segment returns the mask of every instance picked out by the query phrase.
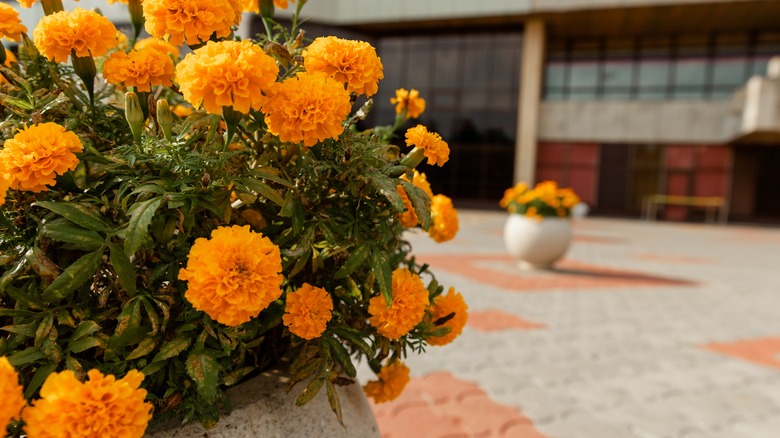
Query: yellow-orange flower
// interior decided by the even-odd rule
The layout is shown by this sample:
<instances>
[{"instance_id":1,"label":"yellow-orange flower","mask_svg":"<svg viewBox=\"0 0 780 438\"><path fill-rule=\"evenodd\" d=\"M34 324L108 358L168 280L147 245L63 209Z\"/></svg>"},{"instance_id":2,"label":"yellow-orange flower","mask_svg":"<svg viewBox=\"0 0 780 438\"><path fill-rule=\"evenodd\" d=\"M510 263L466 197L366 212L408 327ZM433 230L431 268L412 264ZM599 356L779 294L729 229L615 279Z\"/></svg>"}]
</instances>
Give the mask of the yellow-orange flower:
<instances>
[{"instance_id":1,"label":"yellow-orange flower","mask_svg":"<svg viewBox=\"0 0 780 438\"><path fill-rule=\"evenodd\" d=\"M5 3L0 3L0 37L5 37L17 41L21 41L21 34L27 32L27 28L22 24L17 10L11 6Z\"/></svg>"},{"instance_id":2,"label":"yellow-orange flower","mask_svg":"<svg viewBox=\"0 0 780 438\"><path fill-rule=\"evenodd\" d=\"M47 190L47 185L54 185L56 176L75 169L79 161L75 154L83 151L83 146L77 135L58 124L49 122L29 127L19 132L12 138L5 141L4 146L0 153L0 174L8 183L11 189L39 192Z\"/></svg>"},{"instance_id":3,"label":"yellow-orange flower","mask_svg":"<svg viewBox=\"0 0 780 438\"><path fill-rule=\"evenodd\" d=\"M106 81L114 84L135 87L140 92L150 92L153 85L171 86L174 69L173 59L165 53L152 48L147 48L126 53L122 51L113 53L103 65L103 71Z\"/></svg>"},{"instance_id":4,"label":"yellow-orange flower","mask_svg":"<svg viewBox=\"0 0 780 438\"><path fill-rule=\"evenodd\" d=\"M429 235L435 241L440 243L450 240L455 237L459 229L459 223L457 211L454 207L451 199L444 195L439 194L432 197L431 208L432 224L428 231Z\"/></svg>"},{"instance_id":5,"label":"yellow-orange flower","mask_svg":"<svg viewBox=\"0 0 780 438\"><path fill-rule=\"evenodd\" d=\"M185 100L196 107L202 105L209 114L222 114L222 107L231 107L236 111L246 114L252 109L259 110L265 98L263 92L269 89L275 82L278 72L278 68L274 60L259 47L247 40L239 42L233 41L209 42L204 46L187 55L176 67L176 78Z\"/></svg>"},{"instance_id":6,"label":"yellow-orange flower","mask_svg":"<svg viewBox=\"0 0 780 438\"><path fill-rule=\"evenodd\" d=\"M94 11L76 8L73 12L63 11L42 17L33 31L34 44L45 57L56 62L66 62L73 50L78 57L97 57L105 55L107 51L118 44L117 35L117 30L110 20Z\"/></svg>"},{"instance_id":7,"label":"yellow-orange flower","mask_svg":"<svg viewBox=\"0 0 780 438\"><path fill-rule=\"evenodd\" d=\"M118 380L112 375L104 375L96 369L88 371L88 380L82 384L71 370L50 374L40 389L40 398L23 411L23 418L26 423L25 430L29 438L79 437L92 438L111 436L134 438L143 436L151 416L152 405L144 401L147 391L139 388L145 376L136 370L130 370L123 378Z\"/></svg>"},{"instance_id":8,"label":"yellow-orange flower","mask_svg":"<svg viewBox=\"0 0 780 438\"><path fill-rule=\"evenodd\" d=\"M305 283L297 291L287 294L285 310L283 317L283 323L294 334L304 339L310 340L318 337L323 333L332 317L333 303L330 294L324 289Z\"/></svg>"},{"instance_id":9,"label":"yellow-orange flower","mask_svg":"<svg viewBox=\"0 0 780 438\"><path fill-rule=\"evenodd\" d=\"M130 2L127 0L107 0L109 4L113 4L118 3L127 4ZM139 3L143 3L143 0L139 0Z\"/></svg>"},{"instance_id":10,"label":"yellow-orange flower","mask_svg":"<svg viewBox=\"0 0 780 438\"><path fill-rule=\"evenodd\" d=\"M449 160L449 145L443 140L439 134L433 132L429 132L425 126L421 125L408 129L405 135L406 144L420 149L424 151L424 156L428 159L427 164L442 166Z\"/></svg>"},{"instance_id":11,"label":"yellow-orange flower","mask_svg":"<svg viewBox=\"0 0 780 438\"><path fill-rule=\"evenodd\" d=\"M405 268L399 268L392 272L392 292L393 298L391 304L388 308L384 297L380 295L370 299L368 312L372 315L369 319L370 324L377 329L378 333L390 339L398 339L405 335L421 322L429 302L428 292L420 278Z\"/></svg>"},{"instance_id":12,"label":"yellow-orange flower","mask_svg":"<svg viewBox=\"0 0 780 438\"><path fill-rule=\"evenodd\" d=\"M298 75L276 84L269 93L269 98L263 105L265 120L270 132L278 136L282 142L301 143L308 147L329 138L336 139L343 131L343 123L351 109L349 94L340 83L322 74L300 73Z\"/></svg>"},{"instance_id":13,"label":"yellow-orange flower","mask_svg":"<svg viewBox=\"0 0 780 438\"><path fill-rule=\"evenodd\" d=\"M416 226L419 221L410 199L401 185L397 185L396 188L404 203L404 207L405 211L399 215L399 222L405 227L410 228ZM431 198L433 198L433 194L429 183L425 174L421 173L414 169L412 183L416 186L421 189ZM408 180L405 174L400 177L407 182Z\"/></svg>"},{"instance_id":14,"label":"yellow-orange flower","mask_svg":"<svg viewBox=\"0 0 780 438\"><path fill-rule=\"evenodd\" d=\"M18 3L24 8L31 8L38 0L18 0Z\"/></svg>"},{"instance_id":15,"label":"yellow-orange flower","mask_svg":"<svg viewBox=\"0 0 780 438\"><path fill-rule=\"evenodd\" d=\"M9 188L9 185L7 181L1 176L0 177L0 206L5 204L7 196L7 192ZM1 427L0 430L2 430Z\"/></svg>"},{"instance_id":16,"label":"yellow-orange flower","mask_svg":"<svg viewBox=\"0 0 780 438\"><path fill-rule=\"evenodd\" d=\"M330 36L316 38L303 52L305 69L309 72L321 72L326 74L342 84L347 84L348 91L370 96L376 93L378 89L378 82L384 77L382 63L375 50L370 44L360 41L342 39L337 37Z\"/></svg>"},{"instance_id":17,"label":"yellow-orange flower","mask_svg":"<svg viewBox=\"0 0 780 438\"><path fill-rule=\"evenodd\" d=\"M210 239L200 238L196 240L189 253L187 267L179 271L179 279L189 282L185 297L196 309L203 311L213 319L225 325L234 326L249 321L281 296L282 268L280 251L278 247L260 233L253 232L248 225L240 226L235 225L231 227L221 227L212 231Z\"/></svg>"},{"instance_id":18,"label":"yellow-orange flower","mask_svg":"<svg viewBox=\"0 0 780 438\"><path fill-rule=\"evenodd\" d=\"M391 401L397 398L404 390L410 379L409 375L410 371L408 367L397 359L393 363L383 367L377 375L379 381L369 381L363 388L365 393L368 397L373 398L375 403L383 403Z\"/></svg>"},{"instance_id":19,"label":"yellow-orange flower","mask_svg":"<svg viewBox=\"0 0 780 438\"><path fill-rule=\"evenodd\" d=\"M259 0L241 0L243 12L247 12L258 13L260 12L259 7ZM286 9L288 6L288 0L274 0L275 7L282 9ZM294 3L294 0L291 1Z\"/></svg>"},{"instance_id":20,"label":"yellow-orange flower","mask_svg":"<svg viewBox=\"0 0 780 438\"><path fill-rule=\"evenodd\" d=\"M445 320L444 322L437 325L437 327L448 327L452 330L443 336L435 337L427 337L426 340L430 345L440 346L445 345L451 342L460 334L468 319L468 308L461 294L456 292L454 288L450 288L447 295L441 295L435 298L430 310L431 321L435 324L440 320Z\"/></svg>"},{"instance_id":21,"label":"yellow-orange flower","mask_svg":"<svg viewBox=\"0 0 780 438\"><path fill-rule=\"evenodd\" d=\"M143 12L145 19L145 28L149 34L156 38L164 39L177 46L185 42L189 45L195 45L209 40L213 33L218 38L228 37L232 32L231 27L240 23L242 16L242 9L240 0L145 0L143 4Z\"/></svg>"},{"instance_id":22,"label":"yellow-orange flower","mask_svg":"<svg viewBox=\"0 0 780 438\"><path fill-rule=\"evenodd\" d=\"M415 89L407 90L404 88L400 88L395 91L396 96L390 99L391 104L395 104L395 112L400 115L405 109L407 118L417 118L424 112L426 105L426 101L419 97L419 91Z\"/></svg>"},{"instance_id":23,"label":"yellow-orange flower","mask_svg":"<svg viewBox=\"0 0 780 438\"><path fill-rule=\"evenodd\" d=\"M189 116L193 112L193 108L191 106L183 105L179 104L172 108L172 112L178 116L182 118L185 118Z\"/></svg>"},{"instance_id":24,"label":"yellow-orange flower","mask_svg":"<svg viewBox=\"0 0 780 438\"><path fill-rule=\"evenodd\" d=\"M19 378L17 373L6 357L0 357L0 433L4 433L7 427L13 419L19 418L22 408L26 405L26 401L23 395L23 389L19 382Z\"/></svg>"},{"instance_id":25,"label":"yellow-orange flower","mask_svg":"<svg viewBox=\"0 0 780 438\"><path fill-rule=\"evenodd\" d=\"M154 49L162 52L170 56L174 59L178 59L180 56L180 51L178 47L164 40L156 38L144 38L136 42L134 48L135 50L150 49Z\"/></svg>"}]
</instances>

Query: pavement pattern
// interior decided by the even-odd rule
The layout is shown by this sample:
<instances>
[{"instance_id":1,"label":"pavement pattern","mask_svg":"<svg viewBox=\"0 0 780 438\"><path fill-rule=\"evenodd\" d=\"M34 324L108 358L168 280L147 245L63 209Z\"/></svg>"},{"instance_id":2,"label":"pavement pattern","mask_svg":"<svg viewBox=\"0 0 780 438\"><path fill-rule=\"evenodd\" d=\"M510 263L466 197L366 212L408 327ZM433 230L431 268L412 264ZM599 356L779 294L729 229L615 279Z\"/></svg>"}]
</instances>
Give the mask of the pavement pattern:
<instances>
[{"instance_id":1,"label":"pavement pattern","mask_svg":"<svg viewBox=\"0 0 780 438\"><path fill-rule=\"evenodd\" d=\"M395 401L372 406L383 438L465 438L469 437L560 438L684 437L697 438L780 438L780 228L588 218L573 222L574 238L566 258L551 271L522 271L505 251L502 238L505 212L460 211L460 232L454 240L438 245L420 231L408 234L418 260L429 263L439 282L462 293L469 306L470 319L462 335L449 345L406 358L413 378L403 395ZM364 382L372 377L364 366L359 377Z\"/></svg>"}]
</instances>

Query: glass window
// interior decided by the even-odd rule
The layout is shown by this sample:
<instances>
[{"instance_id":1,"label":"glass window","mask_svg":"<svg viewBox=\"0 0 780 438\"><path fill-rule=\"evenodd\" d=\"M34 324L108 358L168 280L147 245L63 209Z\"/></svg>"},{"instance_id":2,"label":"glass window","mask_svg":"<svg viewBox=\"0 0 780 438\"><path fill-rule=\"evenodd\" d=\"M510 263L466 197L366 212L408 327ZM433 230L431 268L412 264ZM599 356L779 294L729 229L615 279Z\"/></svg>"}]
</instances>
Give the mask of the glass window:
<instances>
[{"instance_id":1,"label":"glass window","mask_svg":"<svg viewBox=\"0 0 780 438\"><path fill-rule=\"evenodd\" d=\"M671 69L671 62L667 59L650 59L640 61L638 68L638 88L653 87L666 87L669 83L669 76Z\"/></svg>"},{"instance_id":2,"label":"glass window","mask_svg":"<svg viewBox=\"0 0 780 438\"><path fill-rule=\"evenodd\" d=\"M629 87L633 84L634 68L634 64L632 60L609 60L604 62L602 71L603 85L605 88L616 87Z\"/></svg>"},{"instance_id":3,"label":"glass window","mask_svg":"<svg viewBox=\"0 0 780 438\"><path fill-rule=\"evenodd\" d=\"M747 78L747 73L748 61L747 57L730 57L726 58L716 58L713 64L713 69L712 84L715 86L722 86L727 85L737 87L743 84Z\"/></svg>"},{"instance_id":4,"label":"glass window","mask_svg":"<svg viewBox=\"0 0 780 438\"><path fill-rule=\"evenodd\" d=\"M412 38L407 42L408 54L408 61L406 64L406 83L405 88L415 88L419 90L429 87L430 79L430 74L432 70L432 58L430 55L432 52L432 42L431 38Z\"/></svg>"},{"instance_id":5,"label":"glass window","mask_svg":"<svg viewBox=\"0 0 780 438\"><path fill-rule=\"evenodd\" d=\"M434 70L436 75L436 79L432 85L436 88L458 88L459 81L460 36L444 36L436 38L435 51L433 55L434 61Z\"/></svg>"},{"instance_id":6,"label":"glass window","mask_svg":"<svg viewBox=\"0 0 780 438\"><path fill-rule=\"evenodd\" d=\"M466 88L481 88L483 89L489 85L489 72L486 67L490 62L491 53L484 44L475 45L473 44L467 44L463 52L463 70L464 74L463 79L463 86Z\"/></svg>"}]
</instances>

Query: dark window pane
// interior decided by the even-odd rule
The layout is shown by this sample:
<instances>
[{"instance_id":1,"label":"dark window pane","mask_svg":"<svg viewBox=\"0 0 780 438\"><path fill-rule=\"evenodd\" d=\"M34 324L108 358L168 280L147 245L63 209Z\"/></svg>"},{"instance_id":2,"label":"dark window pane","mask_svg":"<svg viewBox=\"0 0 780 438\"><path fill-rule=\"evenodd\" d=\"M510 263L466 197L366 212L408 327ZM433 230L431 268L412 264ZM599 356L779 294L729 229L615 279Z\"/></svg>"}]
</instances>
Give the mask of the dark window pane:
<instances>
[{"instance_id":1,"label":"dark window pane","mask_svg":"<svg viewBox=\"0 0 780 438\"><path fill-rule=\"evenodd\" d=\"M768 57L756 57L753 61L751 66L751 70L750 75L758 75L765 76L767 73L767 68L768 62L770 58Z\"/></svg>"},{"instance_id":2,"label":"dark window pane","mask_svg":"<svg viewBox=\"0 0 780 438\"><path fill-rule=\"evenodd\" d=\"M563 62L552 62L547 64L545 71L545 86L550 87L561 87L565 85L567 64Z\"/></svg>"},{"instance_id":3,"label":"dark window pane","mask_svg":"<svg viewBox=\"0 0 780 438\"><path fill-rule=\"evenodd\" d=\"M654 59L656 60L644 60L640 62L638 67L639 71L638 84L639 88L650 87L664 87L668 85L669 81L669 75L671 64L668 60Z\"/></svg>"},{"instance_id":4,"label":"dark window pane","mask_svg":"<svg viewBox=\"0 0 780 438\"><path fill-rule=\"evenodd\" d=\"M597 95L596 88L587 87L589 88L571 88L569 91L569 100L595 100Z\"/></svg>"},{"instance_id":5,"label":"dark window pane","mask_svg":"<svg viewBox=\"0 0 780 438\"><path fill-rule=\"evenodd\" d=\"M466 90L462 93L461 104L462 110L467 111L477 111L485 109L487 105L487 97L486 93L482 90Z\"/></svg>"},{"instance_id":6,"label":"dark window pane","mask_svg":"<svg viewBox=\"0 0 780 438\"><path fill-rule=\"evenodd\" d=\"M493 88L508 91L516 89L519 78L515 67L518 63L521 53L519 47L505 46L495 48L493 56L493 63L491 71L491 83Z\"/></svg>"},{"instance_id":7,"label":"dark window pane","mask_svg":"<svg viewBox=\"0 0 780 438\"><path fill-rule=\"evenodd\" d=\"M745 58L731 57L731 58L716 59L713 65L713 73L712 82L714 86L728 85L737 86L741 85L747 80L746 75L747 59Z\"/></svg>"},{"instance_id":8,"label":"dark window pane","mask_svg":"<svg viewBox=\"0 0 780 438\"><path fill-rule=\"evenodd\" d=\"M565 98L564 92L562 88L549 88L545 90L544 99L547 100L564 100Z\"/></svg>"},{"instance_id":9,"label":"dark window pane","mask_svg":"<svg viewBox=\"0 0 780 438\"><path fill-rule=\"evenodd\" d=\"M453 37L439 37L436 41L436 49L433 57L436 81L432 84L434 88L456 88L459 83L459 68L458 64L459 58L459 45L460 37L455 36Z\"/></svg>"},{"instance_id":10,"label":"dark window pane","mask_svg":"<svg viewBox=\"0 0 780 438\"><path fill-rule=\"evenodd\" d=\"M593 61L581 61L577 62L572 62L569 73L569 87L596 87L598 82L598 77L599 71L597 62Z\"/></svg>"},{"instance_id":11,"label":"dark window pane","mask_svg":"<svg viewBox=\"0 0 780 438\"><path fill-rule=\"evenodd\" d=\"M637 89L637 98L641 100L662 100L667 99L667 89L664 87L645 87Z\"/></svg>"},{"instance_id":12,"label":"dark window pane","mask_svg":"<svg viewBox=\"0 0 780 438\"><path fill-rule=\"evenodd\" d=\"M463 87L472 89L476 88L483 89L488 86L488 70L485 66L489 65L490 57L490 53L484 45L476 46L469 44L463 53L464 59L463 66L464 72L463 83Z\"/></svg>"},{"instance_id":13,"label":"dark window pane","mask_svg":"<svg viewBox=\"0 0 780 438\"><path fill-rule=\"evenodd\" d=\"M632 98L632 93L630 88L606 88L602 90L602 98L605 100L628 100Z\"/></svg>"},{"instance_id":14,"label":"dark window pane","mask_svg":"<svg viewBox=\"0 0 780 438\"><path fill-rule=\"evenodd\" d=\"M689 58L678 60L675 69L675 86L704 86L706 79L706 72L708 61L704 58Z\"/></svg>"},{"instance_id":15,"label":"dark window pane","mask_svg":"<svg viewBox=\"0 0 780 438\"><path fill-rule=\"evenodd\" d=\"M431 38L412 38L408 43L408 61L405 66L407 70L405 88L414 88L419 89L428 87L429 85L432 68L432 43Z\"/></svg>"}]
</instances>

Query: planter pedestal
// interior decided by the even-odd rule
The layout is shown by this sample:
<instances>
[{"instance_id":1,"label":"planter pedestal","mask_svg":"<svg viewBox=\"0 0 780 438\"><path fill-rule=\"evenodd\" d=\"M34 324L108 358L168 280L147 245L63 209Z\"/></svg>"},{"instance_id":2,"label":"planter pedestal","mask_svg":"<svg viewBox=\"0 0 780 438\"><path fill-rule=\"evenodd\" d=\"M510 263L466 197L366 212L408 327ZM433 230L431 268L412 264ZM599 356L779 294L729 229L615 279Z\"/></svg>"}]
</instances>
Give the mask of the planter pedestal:
<instances>
[{"instance_id":1,"label":"planter pedestal","mask_svg":"<svg viewBox=\"0 0 780 438\"><path fill-rule=\"evenodd\" d=\"M268 372L229 389L226 393L233 405L233 410L230 415L222 415L215 429L205 430L197 421L183 426L174 420L149 427L145 436L156 438L231 438L246 437L279 438L342 437L379 438L380 436L372 411L360 385L356 383L345 387L338 387L343 417L347 429L340 425L328 402L324 386L314 399L302 407L295 406L295 399L305 386L306 382L298 384L291 392L287 392L288 377L279 372Z\"/></svg>"}]
</instances>

